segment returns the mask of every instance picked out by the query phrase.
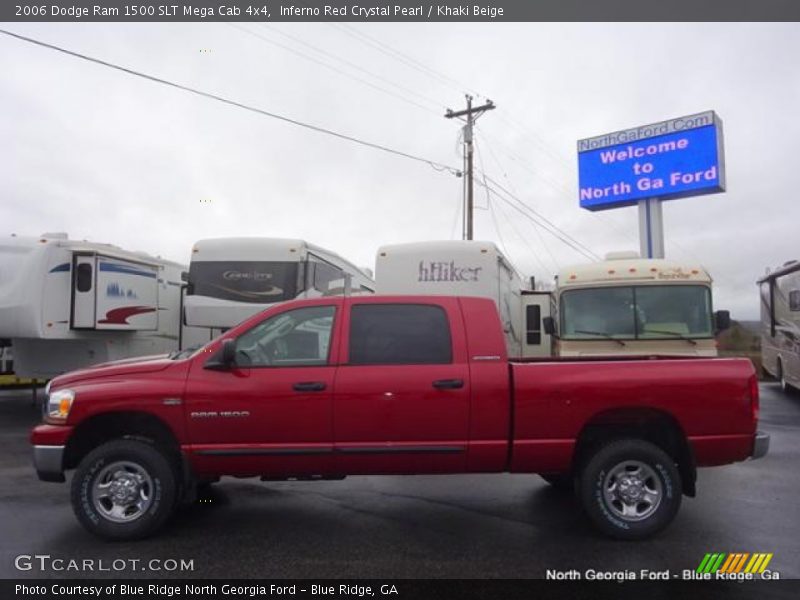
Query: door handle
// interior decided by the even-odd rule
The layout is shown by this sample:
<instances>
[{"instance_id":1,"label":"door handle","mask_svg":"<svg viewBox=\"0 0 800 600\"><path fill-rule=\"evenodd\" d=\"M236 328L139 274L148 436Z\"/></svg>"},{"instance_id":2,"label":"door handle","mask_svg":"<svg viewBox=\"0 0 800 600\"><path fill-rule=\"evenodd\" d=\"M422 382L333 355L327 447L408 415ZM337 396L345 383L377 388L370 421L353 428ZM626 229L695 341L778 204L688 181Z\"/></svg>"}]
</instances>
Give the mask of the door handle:
<instances>
[{"instance_id":1,"label":"door handle","mask_svg":"<svg viewBox=\"0 0 800 600\"><path fill-rule=\"evenodd\" d=\"M442 379L440 380L435 380L432 384L434 388L441 389L459 389L464 387L464 379Z\"/></svg>"},{"instance_id":2,"label":"door handle","mask_svg":"<svg viewBox=\"0 0 800 600\"><path fill-rule=\"evenodd\" d=\"M326 383L322 382L298 382L293 384L294 391L305 392L322 391L326 389Z\"/></svg>"}]
</instances>

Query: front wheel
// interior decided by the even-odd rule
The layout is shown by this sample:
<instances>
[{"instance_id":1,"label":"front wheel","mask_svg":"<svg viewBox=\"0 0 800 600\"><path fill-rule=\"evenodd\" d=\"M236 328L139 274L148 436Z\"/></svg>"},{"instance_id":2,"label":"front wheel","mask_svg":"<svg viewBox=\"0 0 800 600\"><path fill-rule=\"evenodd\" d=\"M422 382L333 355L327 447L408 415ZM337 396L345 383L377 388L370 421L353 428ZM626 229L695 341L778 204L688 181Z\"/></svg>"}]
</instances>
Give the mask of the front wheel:
<instances>
[{"instance_id":1,"label":"front wheel","mask_svg":"<svg viewBox=\"0 0 800 600\"><path fill-rule=\"evenodd\" d=\"M580 498L583 506L593 523L605 534L619 539L632 540L646 538L665 528L675 517L680 506L682 497L682 486L680 476L673 459L656 445L639 439L626 439L609 443L598 451L585 465L580 475Z\"/></svg>"},{"instance_id":2,"label":"front wheel","mask_svg":"<svg viewBox=\"0 0 800 600\"><path fill-rule=\"evenodd\" d=\"M781 389L784 394L789 394L793 391L792 387L786 380L782 361L779 358L777 365L778 377Z\"/></svg>"},{"instance_id":3,"label":"front wheel","mask_svg":"<svg viewBox=\"0 0 800 600\"><path fill-rule=\"evenodd\" d=\"M105 443L91 451L80 463L73 477L71 488L71 496L73 509L78 519L85 528L97 536L111 540L130 540L143 538L153 533L162 526L172 512L177 494L177 485L175 472L166 456L150 444L140 441L123 439Z\"/></svg>"}]
</instances>

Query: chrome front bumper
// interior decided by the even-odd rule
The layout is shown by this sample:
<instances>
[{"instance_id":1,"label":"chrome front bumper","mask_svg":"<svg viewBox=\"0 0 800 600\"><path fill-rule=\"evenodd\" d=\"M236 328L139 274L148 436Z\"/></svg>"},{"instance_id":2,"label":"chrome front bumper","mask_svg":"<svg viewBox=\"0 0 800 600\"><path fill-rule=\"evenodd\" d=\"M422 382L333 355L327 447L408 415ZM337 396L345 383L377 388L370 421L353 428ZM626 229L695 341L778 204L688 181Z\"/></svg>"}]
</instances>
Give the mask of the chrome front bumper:
<instances>
[{"instance_id":1,"label":"chrome front bumper","mask_svg":"<svg viewBox=\"0 0 800 600\"><path fill-rule=\"evenodd\" d=\"M760 459L768 453L770 442L770 435L759 431L755 436L753 451L750 459Z\"/></svg>"},{"instance_id":2,"label":"chrome front bumper","mask_svg":"<svg viewBox=\"0 0 800 600\"><path fill-rule=\"evenodd\" d=\"M33 462L39 479L43 481L54 482L64 482L65 478L63 468L63 458L65 446L52 446L34 445L33 450Z\"/></svg>"}]
</instances>

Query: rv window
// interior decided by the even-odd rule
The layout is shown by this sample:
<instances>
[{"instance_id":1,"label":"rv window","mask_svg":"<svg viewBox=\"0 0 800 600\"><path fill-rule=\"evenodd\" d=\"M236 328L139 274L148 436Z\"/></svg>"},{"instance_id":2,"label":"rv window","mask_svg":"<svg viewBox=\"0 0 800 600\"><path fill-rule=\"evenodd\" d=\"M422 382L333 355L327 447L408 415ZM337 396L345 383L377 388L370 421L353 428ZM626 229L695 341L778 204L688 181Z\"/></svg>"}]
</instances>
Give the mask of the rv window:
<instances>
[{"instance_id":1,"label":"rv window","mask_svg":"<svg viewBox=\"0 0 800 600\"><path fill-rule=\"evenodd\" d=\"M325 295L333 293L338 293L342 290L331 289L331 284L334 283L334 287L343 288L344 272L340 269L329 264L315 261L310 263L313 267L313 288Z\"/></svg>"},{"instance_id":2,"label":"rv window","mask_svg":"<svg viewBox=\"0 0 800 600\"><path fill-rule=\"evenodd\" d=\"M256 261L194 261L190 264L188 295L197 295L240 302L266 304L293 299L299 294L297 282L298 262Z\"/></svg>"},{"instance_id":3,"label":"rv window","mask_svg":"<svg viewBox=\"0 0 800 600\"><path fill-rule=\"evenodd\" d=\"M349 363L353 365L382 364L446 364L452 362L452 355L450 329L446 313L441 307L425 305L371 304L362 304L352 306L350 329L350 346Z\"/></svg>"},{"instance_id":4,"label":"rv window","mask_svg":"<svg viewBox=\"0 0 800 600\"><path fill-rule=\"evenodd\" d=\"M537 305L530 305L526 307L526 343L529 345L541 345L541 307Z\"/></svg>"},{"instance_id":5,"label":"rv window","mask_svg":"<svg viewBox=\"0 0 800 600\"><path fill-rule=\"evenodd\" d=\"M800 311L800 290L794 290L789 292L789 303L790 311Z\"/></svg>"},{"instance_id":6,"label":"rv window","mask_svg":"<svg viewBox=\"0 0 800 600\"><path fill-rule=\"evenodd\" d=\"M82 263L77 266L76 277L76 288L78 292L89 292L92 288L92 265L88 263Z\"/></svg>"}]
</instances>

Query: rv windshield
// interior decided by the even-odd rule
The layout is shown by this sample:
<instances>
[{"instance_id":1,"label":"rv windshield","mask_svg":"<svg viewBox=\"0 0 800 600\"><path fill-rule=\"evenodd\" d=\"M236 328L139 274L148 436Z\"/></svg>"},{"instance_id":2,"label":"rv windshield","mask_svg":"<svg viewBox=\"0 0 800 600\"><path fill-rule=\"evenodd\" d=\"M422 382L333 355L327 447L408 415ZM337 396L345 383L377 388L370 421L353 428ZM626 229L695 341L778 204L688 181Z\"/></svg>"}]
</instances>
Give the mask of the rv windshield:
<instances>
[{"instance_id":1,"label":"rv windshield","mask_svg":"<svg viewBox=\"0 0 800 600\"><path fill-rule=\"evenodd\" d=\"M190 265L187 295L199 295L240 302L265 304L293 299L302 291L298 285L299 262L213 261L195 261Z\"/></svg>"},{"instance_id":2,"label":"rv windshield","mask_svg":"<svg viewBox=\"0 0 800 600\"><path fill-rule=\"evenodd\" d=\"M703 285L663 285L659 286L634 286L570 290L563 293L560 300L561 338L570 340L635 339L639 340L709 338L713 335L710 288Z\"/></svg>"}]
</instances>

